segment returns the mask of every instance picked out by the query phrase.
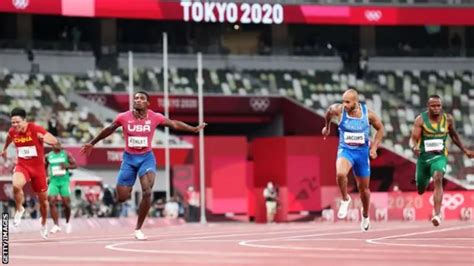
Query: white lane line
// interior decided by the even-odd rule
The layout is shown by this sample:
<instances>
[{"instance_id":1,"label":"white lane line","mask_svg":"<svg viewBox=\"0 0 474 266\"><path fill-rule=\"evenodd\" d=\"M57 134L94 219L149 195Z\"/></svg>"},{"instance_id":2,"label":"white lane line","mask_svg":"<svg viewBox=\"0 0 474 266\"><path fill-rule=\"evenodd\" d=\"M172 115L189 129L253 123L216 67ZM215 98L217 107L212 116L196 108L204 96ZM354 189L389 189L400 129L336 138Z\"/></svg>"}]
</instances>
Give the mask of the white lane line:
<instances>
[{"instance_id":1,"label":"white lane line","mask_svg":"<svg viewBox=\"0 0 474 266\"><path fill-rule=\"evenodd\" d=\"M39 236L38 238L19 241L11 241L9 245L19 246L53 244L68 244L85 243L99 241L115 240L128 239L133 239L133 235L130 231L130 233L124 234L110 235L113 237L108 237L108 235L102 235L105 237L91 236L60 237L58 238L51 236L48 240L42 241ZM180 235L184 237L197 236L205 235L209 237L209 230L205 229L205 230L194 231L176 232L167 232L151 234L146 234L150 237L159 237L178 236ZM225 231L221 231L220 233L229 233L229 229ZM237 232L247 232L240 228Z\"/></svg>"},{"instance_id":2,"label":"white lane line","mask_svg":"<svg viewBox=\"0 0 474 266\"><path fill-rule=\"evenodd\" d=\"M274 241L286 241L294 239L297 240L307 240L306 237L330 236L339 235L356 233L365 234L359 230L355 231L348 231L336 233L329 233L314 235L308 235L279 238L275 238L248 240L239 242L239 245L256 248L290 250L326 251L331 252L347 252L370 253L376 253L378 252L396 254L413 254L413 249L402 250L382 249L362 247L360 248L351 248L339 247L335 248L331 247L315 247L283 245L263 244L257 244L257 242ZM377 232L409 229L418 228L423 228L426 226L413 226L409 227L394 227L386 229L372 230L368 232ZM471 251L455 250L437 250L436 254L446 254L448 255L457 254L461 255ZM434 250L418 250L415 252L422 254L432 254ZM410 235L415 233L405 234L406 235ZM359 240L364 241L364 238Z\"/></svg>"},{"instance_id":3,"label":"white lane line","mask_svg":"<svg viewBox=\"0 0 474 266\"><path fill-rule=\"evenodd\" d=\"M383 240L396 240L400 238L418 235L430 234L451 231L460 230L468 228L474 228L474 225L468 225L466 226L459 226L447 228L433 230L417 232L402 234L395 235L391 235L383 237L375 238L366 240L367 243L378 245L400 246L409 247L419 247L438 248L461 249L474 249L474 246L457 246L449 245L427 244L417 244L397 243L393 243L383 242Z\"/></svg>"},{"instance_id":4,"label":"white lane line","mask_svg":"<svg viewBox=\"0 0 474 266\"><path fill-rule=\"evenodd\" d=\"M312 229L297 230L275 231L258 231L242 233L225 234L211 235L200 237L184 238L168 239L165 241L176 241L195 240L199 240L212 239L219 238L232 237L245 236L264 235L286 234L290 234L308 232L315 232L341 230L337 228L327 229L318 228L314 228ZM233 240L236 241L240 241L242 240L236 239Z\"/></svg>"},{"instance_id":5,"label":"white lane line","mask_svg":"<svg viewBox=\"0 0 474 266\"><path fill-rule=\"evenodd\" d=\"M250 233L248 229L235 228L235 233L230 234L232 231L227 230L223 231L213 231L210 233L208 229L199 231L195 233L193 231L180 233L178 232L173 232L153 234L147 234L148 238L161 237L166 237L173 236L182 238L161 239L155 241L179 241L196 240L234 236L243 236L259 234L288 234L302 232L312 231L314 232L319 230L314 229L294 230L288 232L275 230L270 232L262 230L265 228L259 228L260 230L251 231ZM106 242L111 242L114 240L124 240L133 239L133 235L131 233L127 234L122 234L115 237L99 237L91 238L91 236L81 237L80 236L76 237L72 240L66 237L60 238L56 238L52 237L48 240L43 241L38 237L29 243L26 241L22 242L14 241L9 244L13 246L25 246L48 245L55 245L59 244L64 245L73 245L83 243L93 243L91 244ZM235 239L232 241L240 241Z\"/></svg>"},{"instance_id":6,"label":"white lane line","mask_svg":"<svg viewBox=\"0 0 474 266\"><path fill-rule=\"evenodd\" d=\"M209 257L223 257L239 257L240 259L249 258L283 258L287 259L292 257L295 258L293 252L264 252L260 251L256 252L241 251L237 252L215 251L204 251L176 250L152 250L134 249L120 248L119 245L149 243L156 243L156 241L130 241L108 245L109 249L120 251L129 252L150 254L187 255L201 255ZM120 261L124 262L133 261L142 261L148 259L156 263L164 259L169 259L169 257L157 257L139 256L139 258L132 256L126 256L127 259L121 259L125 257L84 257L73 256L69 257L49 256L9 256L12 258L29 260L74 261ZM379 248L369 250L365 249L354 249L334 248L329 250L338 252L337 258L342 259L355 259L360 258L360 254L346 254L340 253L346 251L364 251L369 253L373 253L372 260L377 260L376 256L379 252L382 260L383 253L401 253L388 249L384 250ZM335 258L335 254L319 253L298 253L297 258L326 258L330 259ZM358 230L352 231L329 234L327 235L342 234L347 234L353 232L363 233ZM393 228L382 230L373 230L370 232L393 230L399 230L403 228ZM440 252L447 254L465 254L458 251L454 252ZM196 260L193 264L206 263L200 260ZM402 229L418 228L420 227L405 227ZM411 250L406 252L410 254L414 252ZM289 239L293 237L282 237ZM320 231L327 231L327 228ZM254 261L253 265L258 264ZM290 233L288 232L279 232L282 233ZM177 261L176 257L173 261ZM167 242L163 241L164 245Z\"/></svg>"},{"instance_id":7,"label":"white lane line","mask_svg":"<svg viewBox=\"0 0 474 266\"><path fill-rule=\"evenodd\" d=\"M238 245L251 247L256 248L279 249L302 250L314 250L333 251L337 250L337 251L341 250L340 248L310 247L290 246L280 245L258 244L256 243L260 242L277 241L282 241L294 239L305 239L311 237L328 236L332 236L348 234L353 234L357 233L362 234L361 230L350 230L352 231L335 232L331 233L313 234L284 237L272 238L260 239L248 240L240 241ZM380 232L394 230L399 230L399 228L390 228L386 229L380 229L372 230L369 232ZM343 250L348 251L358 251L365 250L362 248L343 248ZM417 228L420 226L414 227L406 227L403 229Z\"/></svg>"},{"instance_id":8,"label":"white lane line","mask_svg":"<svg viewBox=\"0 0 474 266\"><path fill-rule=\"evenodd\" d=\"M63 256L65 257L57 256L45 256L15 255L13 256L9 256L12 263L12 259L34 260L43 261L41 260L56 261L67 261L90 262L136 262L134 261L141 262L151 262L156 260L156 258L144 257L139 257L121 256L123 257L113 256L108 257L102 256Z\"/></svg>"},{"instance_id":9,"label":"white lane line","mask_svg":"<svg viewBox=\"0 0 474 266\"><path fill-rule=\"evenodd\" d=\"M446 238L397 238L393 240L402 241L474 241L474 238L463 238L450 237Z\"/></svg>"}]
</instances>

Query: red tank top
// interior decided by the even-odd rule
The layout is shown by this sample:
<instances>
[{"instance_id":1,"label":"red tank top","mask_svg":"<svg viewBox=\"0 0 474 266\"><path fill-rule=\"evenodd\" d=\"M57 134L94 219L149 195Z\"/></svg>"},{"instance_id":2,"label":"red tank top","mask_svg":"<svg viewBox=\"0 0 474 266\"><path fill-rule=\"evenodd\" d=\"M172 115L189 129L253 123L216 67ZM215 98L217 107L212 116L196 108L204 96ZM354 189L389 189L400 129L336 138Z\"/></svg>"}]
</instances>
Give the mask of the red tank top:
<instances>
[{"instance_id":1,"label":"red tank top","mask_svg":"<svg viewBox=\"0 0 474 266\"><path fill-rule=\"evenodd\" d=\"M44 134L48 133L44 128L34 123L27 123L25 132L17 132L11 127L8 133L14 144L16 148L17 152L18 161L18 165L22 164L31 166L39 164L40 167L44 167L44 152L43 141L38 138L38 133Z\"/></svg>"}]
</instances>

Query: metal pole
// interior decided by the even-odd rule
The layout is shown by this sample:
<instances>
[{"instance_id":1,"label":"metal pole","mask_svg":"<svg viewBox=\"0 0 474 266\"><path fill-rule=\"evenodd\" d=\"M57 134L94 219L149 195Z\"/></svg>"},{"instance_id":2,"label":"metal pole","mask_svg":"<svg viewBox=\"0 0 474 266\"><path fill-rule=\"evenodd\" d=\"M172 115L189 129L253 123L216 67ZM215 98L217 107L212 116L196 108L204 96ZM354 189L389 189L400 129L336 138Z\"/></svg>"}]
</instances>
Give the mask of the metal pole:
<instances>
[{"instance_id":1,"label":"metal pole","mask_svg":"<svg viewBox=\"0 0 474 266\"><path fill-rule=\"evenodd\" d=\"M205 178L204 147L204 130L199 131L199 149L200 185L200 203L201 217L200 215L201 224L206 224L207 222L206 215L205 210L206 212L206 200L205 202L206 196ZM199 124L202 124L204 122L203 113L203 87L202 64L202 54L200 51L197 55L197 63L198 71L197 75L198 93L198 102Z\"/></svg>"},{"instance_id":2,"label":"metal pole","mask_svg":"<svg viewBox=\"0 0 474 266\"><path fill-rule=\"evenodd\" d=\"M133 80L133 53L134 52L130 51L128 53L128 61L129 79L129 89L128 87L129 93L129 110L133 110L133 92L134 90L133 85L134 87Z\"/></svg>"},{"instance_id":3,"label":"metal pole","mask_svg":"<svg viewBox=\"0 0 474 266\"><path fill-rule=\"evenodd\" d=\"M168 74L168 43L167 34L165 31L163 34L163 73L164 95L164 114L166 118L169 118L169 97ZM171 196L171 189L170 166L170 161L169 138L169 128L165 126L165 137L164 141L165 147L165 168L166 190L166 200L169 201Z\"/></svg>"}]
</instances>

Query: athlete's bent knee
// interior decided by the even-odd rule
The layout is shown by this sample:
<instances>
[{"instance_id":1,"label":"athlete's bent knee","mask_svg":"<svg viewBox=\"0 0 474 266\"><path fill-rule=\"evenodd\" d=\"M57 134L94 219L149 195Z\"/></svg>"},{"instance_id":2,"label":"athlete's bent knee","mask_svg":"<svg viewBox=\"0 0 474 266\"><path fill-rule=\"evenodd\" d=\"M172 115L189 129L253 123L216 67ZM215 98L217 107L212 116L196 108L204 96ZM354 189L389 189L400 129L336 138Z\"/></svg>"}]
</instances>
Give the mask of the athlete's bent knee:
<instances>
[{"instance_id":1,"label":"athlete's bent knee","mask_svg":"<svg viewBox=\"0 0 474 266\"><path fill-rule=\"evenodd\" d=\"M46 207L50 204L49 203L48 199L43 199L45 200L41 200L39 201L40 207Z\"/></svg>"},{"instance_id":2,"label":"athlete's bent knee","mask_svg":"<svg viewBox=\"0 0 474 266\"><path fill-rule=\"evenodd\" d=\"M128 194L126 195L120 195L119 193L118 198L119 199L117 199L119 203L122 203L128 200L130 196Z\"/></svg>"},{"instance_id":3,"label":"athlete's bent knee","mask_svg":"<svg viewBox=\"0 0 474 266\"><path fill-rule=\"evenodd\" d=\"M145 189L144 191L143 189L142 195L142 199L148 199L146 200L150 199L151 201L151 190L149 189Z\"/></svg>"},{"instance_id":4,"label":"athlete's bent knee","mask_svg":"<svg viewBox=\"0 0 474 266\"><path fill-rule=\"evenodd\" d=\"M344 179L348 176L346 174L342 173L338 173L337 172L336 177L338 180L340 179Z\"/></svg>"},{"instance_id":5,"label":"athlete's bent knee","mask_svg":"<svg viewBox=\"0 0 474 266\"><path fill-rule=\"evenodd\" d=\"M17 184L13 184L13 189L14 193L17 193L22 191L23 187L22 185Z\"/></svg>"}]
</instances>

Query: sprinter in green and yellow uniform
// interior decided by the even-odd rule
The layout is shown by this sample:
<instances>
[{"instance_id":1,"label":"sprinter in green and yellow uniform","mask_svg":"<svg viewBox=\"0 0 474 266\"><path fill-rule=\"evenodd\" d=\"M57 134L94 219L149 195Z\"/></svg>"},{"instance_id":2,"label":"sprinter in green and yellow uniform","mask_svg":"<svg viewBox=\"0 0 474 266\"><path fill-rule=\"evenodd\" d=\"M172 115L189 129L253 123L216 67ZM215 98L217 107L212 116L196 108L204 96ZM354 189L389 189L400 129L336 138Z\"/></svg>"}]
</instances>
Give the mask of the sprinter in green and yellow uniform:
<instances>
[{"instance_id":1,"label":"sprinter in green and yellow uniform","mask_svg":"<svg viewBox=\"0 0 474 266\"><path fill-rule=\"evenodd\" d=\"M71 233L70 214L71 216L70 200L70 174L69 170L77 168L75 160L71 154L62 149L60 142L53 146L53 150L47 154L45 159L48 176L49 185L48 186L48 199L50 204L51 216L55 224L49 233L56 233L61 231L58 221L57 205L58 201L58 196L61 196L63 206L66 220L66 233Z\"/></svg>"},{"instance_id":2,"label":"sprinter in green and yellow uniform","mask_svg":"<svg viewBox=\"0 0 474 266\"><path fill-rule=\"evenodd\" d=\"M429 97L427 105L428 109L416 118L412 132L410 141L410 145L414 152L418 157L416 171L416 180L417 190L420 195L424 193L432 177L434 182L434 193L433 197L434 205L434 215L431 221L435 227L441 223L441 209L443 193L442 180L446 171L448 150L446 141L449 134L454 143L470 158L474 158L474 152L465 148L455 128L454 118L449 114L443 112L441 98L437 95L433 95Z\"/></svg>"}]
</instances>

